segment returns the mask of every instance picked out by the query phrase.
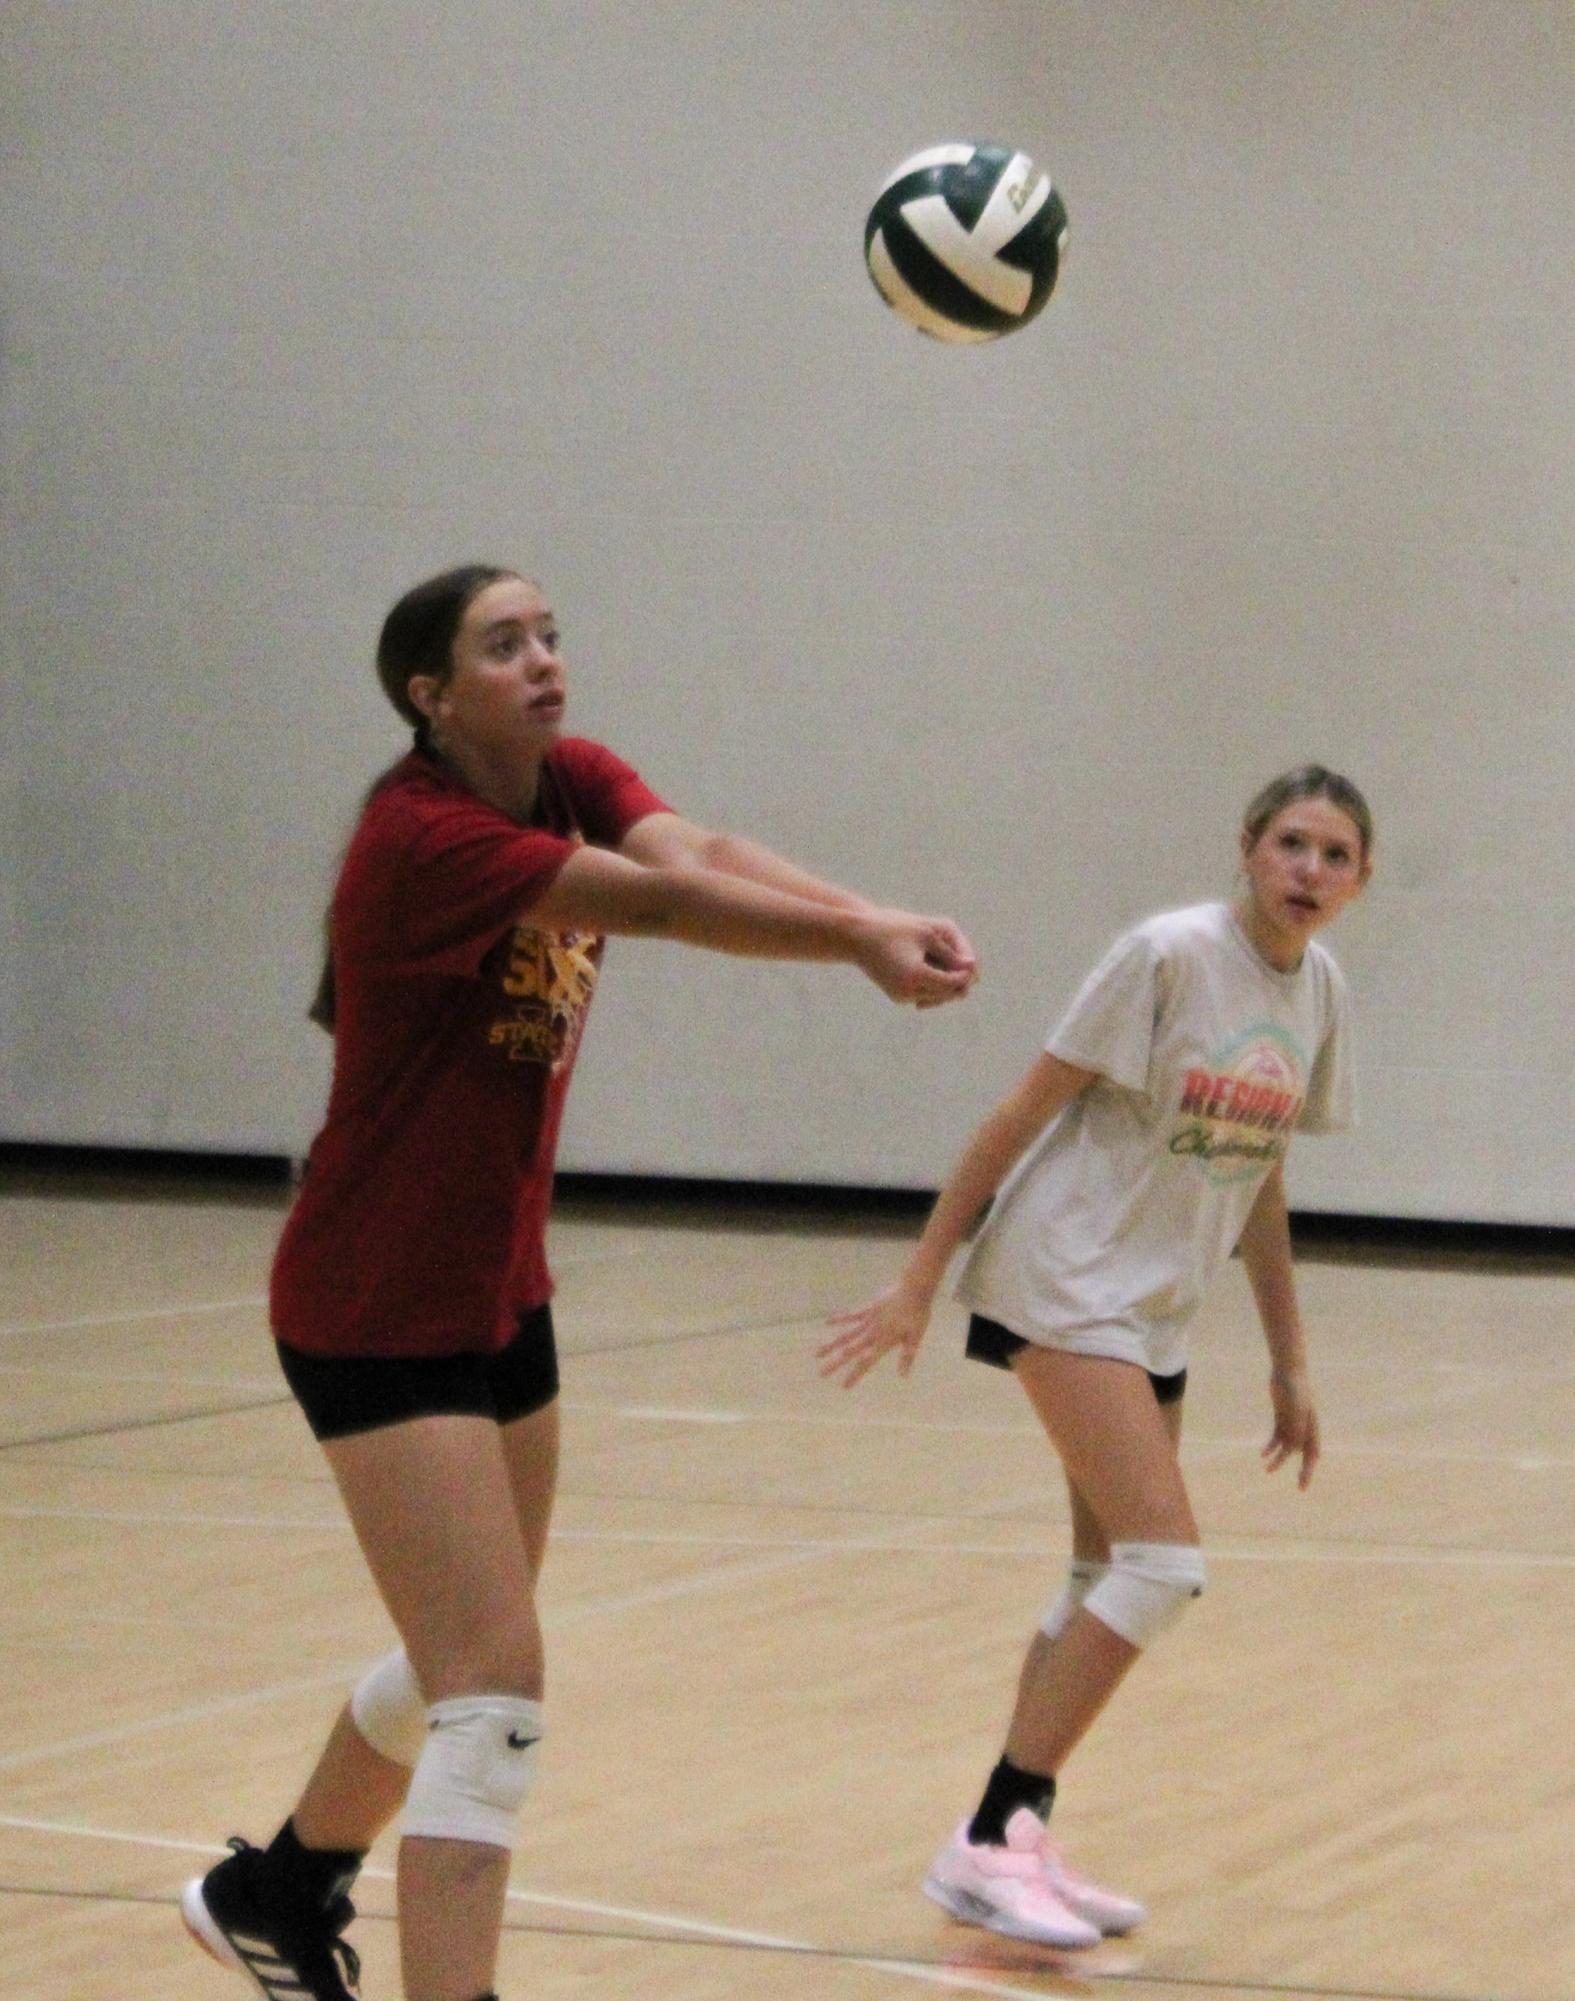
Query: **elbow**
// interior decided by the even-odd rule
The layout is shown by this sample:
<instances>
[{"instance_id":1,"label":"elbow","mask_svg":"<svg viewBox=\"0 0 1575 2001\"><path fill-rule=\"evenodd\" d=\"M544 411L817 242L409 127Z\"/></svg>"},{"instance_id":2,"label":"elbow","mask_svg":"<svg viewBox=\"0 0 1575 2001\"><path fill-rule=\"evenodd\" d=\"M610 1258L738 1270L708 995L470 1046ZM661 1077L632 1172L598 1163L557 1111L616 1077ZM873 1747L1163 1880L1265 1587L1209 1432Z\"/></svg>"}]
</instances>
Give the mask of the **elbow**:
<instances>
[{"instance_id":1,"label":"elbow","mask_svg":"<svg viewBox=\"0 0 1575 2001\"><path fill-rule=\"evenodd\" d=\"M703 834L691 856L691 866L720 873L737 873L742 858L737 842L727 834L707 831Z\"/></svg>"}]
</instances>

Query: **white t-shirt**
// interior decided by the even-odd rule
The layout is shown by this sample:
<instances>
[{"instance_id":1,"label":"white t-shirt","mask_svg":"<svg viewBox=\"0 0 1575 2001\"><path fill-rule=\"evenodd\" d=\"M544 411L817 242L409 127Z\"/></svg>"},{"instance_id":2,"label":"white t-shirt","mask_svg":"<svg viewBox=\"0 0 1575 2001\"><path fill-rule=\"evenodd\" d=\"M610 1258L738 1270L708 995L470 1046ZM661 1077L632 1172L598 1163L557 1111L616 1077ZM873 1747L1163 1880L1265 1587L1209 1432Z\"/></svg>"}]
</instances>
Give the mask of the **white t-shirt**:
<instances>
[{"instance_id":1,"label":"white t-shirt","mask_svg":"<svg viewBox=\"0 0 1575 2001\"><path fill-rule=\"evenodd\" d=\"M1255 952L1226 903L1211 903L1153 917L1121 938L1091 975L1045 1046L1052 1055L1098 1073L1094 1082L1055 1118L1002 1185L964 1268L958 1295L970 1308L1034 1343L1132 1361L1160 1375L1186 1366L1186 1326L1214 1275L1235 1247L1262 1182L1286 1151L1292 1130L1339 1131L1354 1118L1345 981L1330 954L1311 941L1296 972L1279 972Z\"/></svg>"}]
</instances>

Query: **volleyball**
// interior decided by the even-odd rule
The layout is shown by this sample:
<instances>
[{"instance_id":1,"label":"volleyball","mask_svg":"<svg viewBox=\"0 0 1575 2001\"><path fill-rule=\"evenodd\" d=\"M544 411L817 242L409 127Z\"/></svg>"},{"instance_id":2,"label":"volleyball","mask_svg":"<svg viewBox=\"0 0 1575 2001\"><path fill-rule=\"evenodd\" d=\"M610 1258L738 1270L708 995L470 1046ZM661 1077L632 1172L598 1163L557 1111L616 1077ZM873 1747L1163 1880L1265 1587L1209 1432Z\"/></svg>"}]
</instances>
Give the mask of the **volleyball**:
<instances>
[{"instance_id":1,"label":"volleyball","mask_svg":"<svg viewBox=\"0 0 1575 2001\"><path fill-rule=\"evenodd\" d=\"M1023 326L1040 312L1054 288L1068 224L1065 206L1047 174L1023 152L992 144L951 143L929 147L904 160L884 182L869 212L865 230L865 260L872 280L888 306L918 330L952 344L989 341Z\"/></svg>"}]
</instances>

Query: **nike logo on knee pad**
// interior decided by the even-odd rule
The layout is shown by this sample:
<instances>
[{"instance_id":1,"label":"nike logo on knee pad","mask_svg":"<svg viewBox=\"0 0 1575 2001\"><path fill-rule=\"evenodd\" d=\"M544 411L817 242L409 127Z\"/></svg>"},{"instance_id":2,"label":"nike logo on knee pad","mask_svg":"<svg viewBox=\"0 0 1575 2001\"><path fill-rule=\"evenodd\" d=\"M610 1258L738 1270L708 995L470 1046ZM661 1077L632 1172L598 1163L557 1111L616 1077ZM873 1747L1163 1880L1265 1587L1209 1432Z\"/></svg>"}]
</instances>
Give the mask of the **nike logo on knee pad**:
<instances>
[{"instance_id":1,"label":"nike logo on knee pad","mask_svg":"<svg viewBox=\"0 0 1575 2001\"><path fill-rule=\"evenodd\" d=\"M539 1737L525 1736L510 1730L507 1736L506 1741L509 1747L515 1749L525 1749L540 1741Z\"/></svg>"}]
</instances>

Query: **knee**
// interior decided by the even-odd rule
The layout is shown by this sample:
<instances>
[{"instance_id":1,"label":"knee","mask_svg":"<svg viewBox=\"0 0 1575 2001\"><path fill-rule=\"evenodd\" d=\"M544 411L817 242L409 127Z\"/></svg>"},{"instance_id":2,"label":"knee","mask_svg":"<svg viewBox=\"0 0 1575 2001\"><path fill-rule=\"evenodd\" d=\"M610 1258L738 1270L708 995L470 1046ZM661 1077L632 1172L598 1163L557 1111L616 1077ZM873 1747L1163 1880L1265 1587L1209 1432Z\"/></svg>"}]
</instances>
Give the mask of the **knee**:
<instances>
[{"instance_id":1,"label":"knee","mask_svg":"<svg viewBox=\"0 0 1575 2001\"><path fill-rule=\"evenodd\" d=\"M1047 1610L1040 1621L1040 1631L1048 1639L1054 1640L1065 1628L1110 1567L1107 1561L1075 1556L1070 1565L1067 1580L1060 1594Z\"/></svg>"},{"instance_id":2,"label":"knee","mask_svg":"<svg viewBox=\"0 0 1575 2001\"><path fill-rule=\"evenodd\" d=\"M421 1752L427 1733L426 1700L403 1647L397 1647L371 1667L357 1684L350 1698L351 1717L359 1732L375 1752L394 1764L413 1768Z\"/></svg>"},{"instance_id":3,"label":"knee","mask_svg":"<svg viewBox=\"0 0 1575 2001\"><path fill-rule=\"evenodd\" d=\"M426 1737L415 1766L406 1800L403 1827L404 1835L461 1841L512 1849L515 1824L536 1776L537 1745L543 1732L540 1702L509 1694L476 1694L435 1702L426 1713Z\"/></svg>"},{"instance_id":4,"label":"knee","mask_svg":"<svg viewBox=\"0 0 1575 2001\"><path fill-rule=\"evenodd\" d=\"M1120 1542L1112 1544L1110 1566L1082 1601L1085 1610L1134 1647L1143 1648L1178 1619L1190 1601L1202 1594L1207 1577L1200 1549L1193 1543Z\"/></svg>"},{"instance_id":5,"label":"knee","mask_svg":"<svg viewBox=\"0 0 1575 2001\"><path fill-rule=\"evenodd\" d=\"M350 1700L351 1718L360 1734L375 1752L393 1764L414 1768L426 1744L430 1728L428 1695L404 1648L398 1646L368 1669L353 1689ZM539 1703L543 1692L543 1666L539 1630L534 1624L527 1630L491 1634L474 1646L457 1650L427 1664L426 1681L433 1700L458 1700L482 1692Z\"/></svg>"}]
</instances>

